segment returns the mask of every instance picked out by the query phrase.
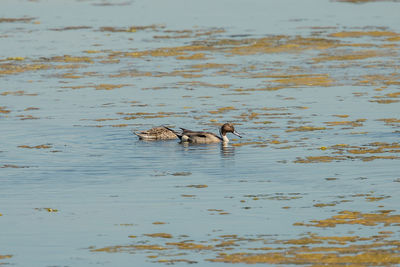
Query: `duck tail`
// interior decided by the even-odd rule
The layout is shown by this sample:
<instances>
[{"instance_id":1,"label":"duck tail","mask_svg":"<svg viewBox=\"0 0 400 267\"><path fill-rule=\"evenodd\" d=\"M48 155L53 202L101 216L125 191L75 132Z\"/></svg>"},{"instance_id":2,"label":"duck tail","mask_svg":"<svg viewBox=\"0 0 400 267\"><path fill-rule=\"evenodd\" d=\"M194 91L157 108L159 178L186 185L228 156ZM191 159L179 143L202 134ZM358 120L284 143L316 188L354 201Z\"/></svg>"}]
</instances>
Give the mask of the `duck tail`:
<instances>
[{"instance_id":1,"label":"duck tail","mask_svg":"<svg viewBox=\"0 0 400 267\"><path fill-rule=\"evenodd\" d=\"M145 136L142 134L138 132L133 131L131 132L140 138L138 139L145 139Z\"/></svg>"},{"instance_id":2,"label":"duck tail","mask_svg":"<svg viewBox=\"0 0 400 267\"><path fill-rule=\"evenodd\" d=\"M180 140L182 137L182 135L176 131L170 128L163 125L162 127L163 127L168 130L175 134Z\"/></svg>"}]
</instances>

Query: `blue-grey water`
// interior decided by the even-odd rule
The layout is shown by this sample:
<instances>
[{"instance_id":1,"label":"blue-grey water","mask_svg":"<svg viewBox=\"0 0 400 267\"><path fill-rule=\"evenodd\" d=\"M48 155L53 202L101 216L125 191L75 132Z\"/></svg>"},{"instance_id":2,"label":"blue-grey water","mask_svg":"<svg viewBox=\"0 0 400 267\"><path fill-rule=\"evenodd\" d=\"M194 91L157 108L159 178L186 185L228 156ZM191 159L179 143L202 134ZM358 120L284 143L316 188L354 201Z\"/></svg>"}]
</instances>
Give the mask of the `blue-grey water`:
<instances>
[{"instance_id":1,"label":"blue-grey water","mask_svg":"<svg viewBox=\"0 0 400 267\"><path fill-rule=\"evenodd\" d=\"M306 236L357 237L356 241L339 244L344 247L367 243L371 248L347 253L354 255L383 250L390 259L365 260L355 257L343 262L324 262L320 264L400 265L399 240L400 133L399 92L400 3L393 1L354 3L321 0L247 1L123 1L1 0L0 5L0 263L15 266L153 266L168 264L207 266L228 265L235 261L214 262L223 257L222 253L265 253L260 248L273 246L280 255L290 255L296 241ZM218 132L218 126L227 121L232 122L244 138L231 137L228 145L184 145L177 140L149 142L139 140L133 133L160 125ZM238 261L239 265L250 263L265 263L271 265L314 265L313 261L286 260ZM363 214L326 227L316 226L318 220L337 218L345 211ZM228 235L235 235L234 245L217 246L216 242L229 239ZM200 246L188 248L181 245L189 242ZM162 250L142 246L159 245ZM327 242L319 246L340 246ZM148 234L169 234L161 237Z\"/></svg>"}]
</instances>

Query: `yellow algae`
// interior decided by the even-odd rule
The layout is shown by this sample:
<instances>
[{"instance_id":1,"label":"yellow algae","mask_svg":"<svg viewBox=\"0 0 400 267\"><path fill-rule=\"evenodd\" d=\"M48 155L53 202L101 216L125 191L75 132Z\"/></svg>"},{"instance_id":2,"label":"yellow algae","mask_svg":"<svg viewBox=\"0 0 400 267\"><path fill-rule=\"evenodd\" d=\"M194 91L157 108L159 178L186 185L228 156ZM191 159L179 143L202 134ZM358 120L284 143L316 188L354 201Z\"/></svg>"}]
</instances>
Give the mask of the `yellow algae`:
<instances>
[{"instance_id":1,"label":"yellow algae","mask_svg":"<svg viewBox=\"0 0 400 267\"><path fill-rule=\"evenodd\" d=\"M17 147L21 148L36 149L46 149L51 148L53 147L49 144L43 144L41 145L32 146L26 145L20 145Z\"/></svg>"},{"instance_id":2,"label":"yellow algae","mask_svg":"<svg viewBox=\"0 0 400 267\"><path fill-rule=\"evenodd\" d=\"M90 29L92 27L86 26L66 26L68 27L58 28L53 28L49 30L57 31L61 31L76 30L86 29Z\"/></svg>"},{"instance_id":3,"label":"yellow algae","mask_svg":"<svg viewBox=\"0 0 400 267\"><path fill-rule=\"evenodd\" d=\"M205 46L197 45L187 45L189 46L169 47L161 47L156 49L133 52L119 53L114 53L109 56L122 56L120 55L127 57L143 57L147 56L158 57L169 57L186 56L188 52L202 51L206 51L210 49Z\"/></svg>"},{"instance_id":4,"label":"yellow algae","mask_svg":"<svg viewBox=\"0 0 400 267\"><path fill-rule=\"evenodd\" d=\"M228 53L240 55L248 55L262 53L298 53L304 50L311 49L317 49L319 50L331 48L338 46L338 41L321 38L317 38L309 37L309 38L297 36L295 37L280 35L276 36L273 36L255 39L229 40L222 40L216 43L219 45L228 45L228 44L237 46L227 50Z\"/></svg>"},{"instance_id":5,"label":"yellow algae","mask_svg":"<svg viewBox=\"0 0 400 267\"><path fill-rule=\"evenodd\" d=\"M206 57L204 53L196 53L191 55L185 56L180 56L176 57L177 59L182 60L199 60L206 59Z\"/></svg>"},{"instance_id":6,"label":"yellow algae","mask_svg":"<svg viewBox=\"0 0 400 267\"><path fill-rule=\"evenodd\" d=\"M260 121L258 122L252 122L255 124L271 124L275 122L270 121Z\"/></svg>"},{"instance_id":7,"label":"yellow algae","mask_svg":"<svg viewBox=\"0 0 400 267\"><path fill-rule=\"evenodd\" d=\"M321 227L336 227L336 225L345 224L357 224L367 226L374 226L378 224L383 224L387 226L400 223L400 215L392 215L388 214L392 211L379 211L376 213L365 213L350 211L342 211L337 215L331 217L331 218L320 220L312 220L310 224L303 224L304 226Z\"/></svg>"},{"instance_id":8,"label":"yellow algae","mask_svg":"<svg viewBox=\"0 0 400 267\"><path fill-rule=\"evenodd\" d=\"M146 236L153 237L168 238L172 238L172 235L167 233L156 233L152 234L143 234Z\"/></svg>"},{"instance_id":9,"label":"yellow algae","mask_svg":"<svg viewBox=\"0 0 400 267\"><path fill-rule=\"evenodd\" d=\"M386 125L389 125L394 126L398 124L400 124L400 119L394 118L386 118L382 119L378 119L378 121L381 121L385 122Z\"/></svg>"},{"instance_id":10,"label":"yellow algae","mask_svg":"<svg viewBox=\"0 0 400 267\"><path fill-rule=\"evenodd\" d=\"M179 249L186 250L210 250L214 248L212 245L206 245L198 244L190 242L170 242L165 244L171 246L175 246Z\"/></svg>"},{"instance_id":11,"label":"yellow algae","mask_svg":"<svg viewBox=\"0 0 400 267\"><path fill-rule=\"evenodd\" d=\"M32 71L43 70L51 68L51 66L50 65L40 64L21 64L8 63L4 64L0 64L0 75L3 74L5 75L23 73L21 72Z\"/></svg>"},{"instance_id":12,"label":"yellow algae","mask_svg":"<svg viewBox=\"0 0 400 267\"><path fill-rule=\"evenodd\" d=\"M370 156L368 157L363 157L362 160L365 161L370 161L378 159L399 159L400 157L396 156Z\"/></svg>"},{"instance_id":13,"label":"yellow algae","mask_svg":"<svg viewBox=\"0 0 400 267\"><path fill-rule=\"evenodd\" d=\"M39 108L35 107L27 107L29 108L25 108L24 111L35 110L39 110Z\"/></svg>"},{"instance_id":14,"label":"yellow algae","mask_svg":"<svg viewBox=\"0 0 400 267\"><path fill-rule=\"evenodd\" d=\"M385 97L394 98L400 97L400 92L394 92L396 93L391 93L385 94Z\"/></svg>"},{"instance_id":15,"label":"yellow algae","mask_svg":"<svg viewBox=\"0 0 400 267\"><path fill-rule=\"evenodd\" d=\"M318 240L312 237L308 238L309 237L303 237L305 238L296 239L285 241L282 243L287 244L301 245L312 244L319 244L324 243L320 240Z\"/></svg>"},{"instance_id":16,"label":"yellow algae","mask_svg":"<svg viewBox=\"0 0 400 267\"><path fill-rule=\"evenodd\" d=\"M185 187L198 188L206 188L209 186L207 185L202 184L204 185L201 184L197 184L199 185L189 185Z\"/></svg>"},{"instance_id":17,"label":"yellow algae","mask_svg":"<svg viewBox=\"0 0 400 267\"><path fill-rule=\"evenodd\" d=\"M216 109L218 110L212 111L208 111L209 113L214 114L224 113L228 111L235 110L236 110L236 108L232 106L226 106L228 107L223 107Z\"/></svg>"},{"instance_id":18,"label":"yellow algae","mask_svg":"<svg viewBox=\"0 0 400 267\"><path fill-rule=\"evenodd\" d=\"M174 172L176 173L172 173L171 175L176 176L189 176L193 173L189 172Z\"/></svg>"},{"instance_id":19,"label":"yellow algae","mask_svg":"<svg viewBox=\"0 0 400 267\"><path fill-rule=\"evenodd\" d=\"M25 23L30 22L35 19L34 17L30 17L14 18L6 18L2 17L4 18L0 18L0 23L6 23L21 22Z\"/></svg>"},{"instance_id":20,"label":"yellow algae","mask_svg":"<svg viewBox=\"0 0 400 267\"><path fill-rule=\"evenodd\" d=\"M337 156L309 156L305 158L296 158L298 159L293 162L296 163L312 163L329 162L341 160L344 160L345 158Z\"/></svg>"},{"instance_id":21,"label":"yellow algae","mask_svg":"<svg viewBox=\"0 0 400 267\"><path fill-rule=\"evenodd\" d=\"M49 208L43 208L48 212L58 212L58 210L57 209Z\"/></svg>"},{"instance_id":22,"label":"yellow algae","mask_svg":"<svg viewBox=\"0 0 400 267\"><path fill-rule=\"evenodd\" d=\"M5 164L0 167L1 168L28 168L28 166L22 166L11 164Z\"/></svg>"},{"instance_id":23,"label":"yellow algae","mask_svg":"<svg viewBox=\"0 0 400 267\"><path fill-rule=\"evenodd\" d=\"M6 107L1 107L0 105L0 114L7 114L11 112L11 111L6 109Z\"/></svg>"},{"instance_id":24,"label":"yellow algae","mask_svg":"<svg viewBox=\"0 0 400 267\"><path fill-rule=\"evenodd\" d=\"M236 253L232 254L220 253L216 259L208 259L208 261L214 262L237 263L255 264L256 263L281 264L295 264L308 265L313 264L313 266L339 266L353 264L357 264L351 266L380 265L391 265L400 263L400 256L390 251L370 251L364 252L357 250L352 251L361 253L354 255L346 255L335 253L297 253L294 251L289 250L289 253L285 251L281 252L272 252L260 254L244 253Z\"/></svg>"},{"instance_id":25,"label":"yellow algae","mask_svg":"<svg viewBox=\"0 0 400 267\"><path fill-rule=\"evenodd\" d=\"M199 86L206 87L225 88L228 88L232 85L230 84L214 84L198 81L193 81L189 82L179 82L176 84L181 85Z\"/></svg>"},{"instance_id":26,"label":"yellow algae","mask_svg":"<svg viewBox=\"0 0 400 267\"><path fill-rule=\"evenodd\" d=\"M334 206L337 204L335 203L319 203L312 205L315 207L321 207Z\"/></svg>"},{"instance_id":27,"label":"yellow algae","mask_svg":"<svg viewBox=\"0 0 400 267\"><path fill-rule=\"evenodd\" d=\"M17 117L21 119L19 120L31 120L40 119L37 117L35 117L31 115L18 115Z\"/></svg>"},{"instance_id":28,"label":"yellow algae","mask_svg":"<svg viewBox=\"0 0 400 267\"><path fill-rule=\"evenodd\" d=\"M388 31L341 31L343 32L339 32L335 33L329 35L332 37L344 38L353 37L362 37L366 36L371 37L395 37L399 36L399 34L394 32Z\"/></svg>"},{"instance_id":29,"label":"yellow algae","mask_svg":"<svg viewBox=\"0 0 400 267\"><path fill-rule=\"evenodd\" d=\"M191 68L204 69L213 69L218 68L216 69L231 67L235 67L238 65L234 64L230 64L212 63L205 63L201 64L191 65Z\"/></svg>"},{"instance_id":30,"label":"yellow algae","mask_svg":"<svg viewBox=\"0 0 400 267\"><path fill-rule=\"evenodd\" d=\"M12 95L15 96L37 96L37 94L32 94L24 93L26 92L22 90L19 90L15 91L6 91L1 93L2 96Z\"/></svg>"},{"instance_id":31,"label":"yellow algae","mask_svg":"<svg viewBox=\"0 0 400 267\"><path fill-rule=\"evenodd\" d=\"M90 54L100 53L103 51L93 50L85 50L82 52Z\"/></svg>"},{"instance_id":32,"label":"yellow algae","mask_svg":"<svg viewBox=\"0 0 400 267\"><path fill-rule=\"evenodd\" d=\"M117 88L121 88L126 86L130 86L130 84L100 84L93 87L97 90L112 90Z\"/></svg>"},{"instance_id":33,"label":"yellow algae","mask_svg":"<svg viewBox=\"0 0 400 267\"><path fill-rule=\"evenodd\" d=\"M112 246L95 249L91 249L91 252L106 252L111 253L124 252L128 252L138 250L148 250L152 251L155 250L157 251L162 250L166 250L167 248L162 246L156 245L126 245L124 246L118 245L116 246Z\"/></svg>"},{"instance_id":34,"label":"yellow algae","mask_svg":"<svg viewBox=\"0 0 400 267\"><path fill-rule=\"evenodd\" d=\"M341 115L337 114L335 115L331 115L333 116L341 118L346 118L350 116L345 114Z\"/></svg>"},{"instance_id":35,"label":"yellow algae","mask_svg":"<svg viewBox=\"0 0 400 267\"><path fill-rule=\"evenodd\" d=\"M373 202L382 200L388 198L390 198L390 196L383 196L381 197L366 197L366 200L370 202Z\"/></svg>"},{"instance_id":36,"label":"yellow algae","mask_svg":"<svg viewBox=\"0 0 400 267\"><path fill-rule=\"evenodd\" d=\"M334 81L332 78L330 78L328 74L322 74L324 75L318 74L320 75L293 75L293 76L282 79L278 79L271 81L273 82L282 84L286 86L329 86L333 85Z\"/></svg>"},{"instance_id":37,"label":"yellow algae","mask_svg":"<svg viewBox=\"0 0 400 267\"><path fill-rule=\"evenodd\" d=\"M336 52L336 53L332 55L326 54L322 54L317 57L313 57L313 61L317 63L327 61L339 61L356 60L360 60L375 57L387 56L388 55L383 53L383 52L371 50L367 50L369 51L358 51L350 53L348 52Z\"/></svg>"},{"instance_id":38,"label":"yellow algae","mask_svg":"<svg viewBox=\"0 0 400 267\"><path fill-rule=\"evenodd\" d=\"M120 27L114 27L110 26L100 27L100 29L98 30L105 32L129 32L133 33L137 31L150 30L156 31L162 29L166 27L164 25L152 24L151 25L141 26Z\"/></svg>"},{"instance_id":39,"label":"yellow algae","mask_svg":"<svg viewBox=\"0 0 400 267\"><path fill-rule=\"evenodd\" d=\"M51 58L51 60L56 62L77 63L93 63L93 62L92 58L88 57L81 56L83 57L75 56L66 55L62 56L56 56Z\"/></svg>"},{"instance_id":40,"label":"yellow algae","mask_svg":"<svg viewBox=\"0 0 400 267\"><path fill-rule=\"evenodd\" d=\"M361 76L361 80L357 83L360 85L380 85L382 84L386 86L392 84L396 84L400 78L399 74L395 73L392 73L387 75L377 74L373 74L365 75Z\"/></svg>"},{"instance_id":41,"label":"yellow algae","mask_svg":"<svg viewBox=\"0 0 400 267\"><path fill-rule=\"evenodd\" d=\"M118 127L116 128L120 127L120 128L129 126L129 124L114 124L116 125L111 125L111 127Z\"/></svg>"},{"instance_id":42,"label":"yellow algae","mask_svg":"<svg viewBox=\"0 0 400 267\"><path fill-rule=\"evenodd\" d=\"M258 146L264 145L266 146L265 142L261 141L250 141L252 142L247 142L235 143L231 144L231 146L240 147L238 146L253 145L260 145Z\"/></svg>"},{"instance_id":43,"label":"yellow algae","mask_svg":"<svg viewBox=\"0 0 400 267\"><path fill-rule=\"evenodd\" d=\"M368 102L375 102L381 104L389 104L396 103L400 102L400 100L385 99L382 99L378 100L371 100Z\"/></svg>"},{"instance_id":44,"label":"yellow algae","mask_svg":"<svg viewBox=\"0 0 400 267\"><path fill-rule=\"evenodd\" d=\"M8 259L14 257L11 255L0 255L0 259ZM1 266L3 264L1 263L0 263Z\"/></svg>"},{"instance_id":45,"label":"yellow algae","mask_svg":"<svg viewBox=\"0 0 400 267\"><path fill-rule=\"evenodd\" d=\"M222 241L218 244L214 246L216 247L223 247L236 246L235 240L230 240L226 241Z\"/></svg>"},{"instance_id":46,"label":"yellow algae","mask_svg":"<svg viewBox=\"0 0 400 267\"><path fill-rule=\"evenodd\" d=\"M50 208L35 208L35 210L42 211L43 210L49 212L49 213L58 212L58 209Z\"/></svg>"},{"instance_id":47,"label":"yellow algae","mask_svg":"<svg viewBox=\"0 0 400 267\"><path fill-rule=\"evenodd\" d=\"M156 221L157 222L153 222L152 224L157 225L161 225L166 224L166 222Z\"/></svg>"},{"instance_id":48,"label":"yellow algae","mask_svg":"<svg viewBox=\"0 0 400 267\"><path fill-rule=\"evenodd\" d=\"M291 132L298 131L302 132L309 131L313 131L326 130L326 127L322 127L306 126L299 126L301 127L291 128L285 131L287 132Z\"/></svg>"},{"instance_id":49,"label":"yellow algae","mask_svg":"<svg viewBox=\"0 0 400 267\"><path fill-rule=\"evenodd\" d=\"M182 197L193 198L197 196L195 195L194 195L183 194L181 195Z\"/></svg>"},{"instance_id":50,"label":"yellow algae","mask_svg":"<svg viewBox=\"0 0 400 267\"><path fill-rule=\"evenodd\" d=\"M366 121L366 119L365 119L357 119L359 120L351 121L339 121L323 122L329 126L343 126L359 127L364 125L361 123Z\"/></svg>"},{"instance_id":51,"label":"yellow algae","mask_svg":"<svg viewBox=\"0 0 400 267\"><path fill-rule=\"evenodd\" d=\"M387 37L386 41L395 42L400 42L400 35L397 36L388 38Z\"/></svg>"},{"instance_id":52,"label":"yellow algae","mask_svg":"<svg viewBox=\"0 0 400 267\"><path fill-rule=\"evenodd\" d=\"M9 57L5 59L7 60L18 61L22 61L26 59L23 57Z\"/></svg>"},{"instance_id":53,"label":"yellow algae","mask_svg":"<svg viewBox=\"0 0 400 267\"><path fill-rule=\"evenodd\" d=\"M160 263L164 263L170 265L172 265L176 263L180 263L195 264L198 262L196 261L184 259L160 259L156 262Z\"/></svg>"},{"instance_id":54,"label":"yellow algae","mask_svg":"<svg viewBox=\"0 0 400 267\"><path fill-rule=\"evenodd\" d=\"M99 122L104 121L116 120L118 119L106 118L102 118L98 119L95 119L93 120Z\"/></svg>"},{"instance_id":55,"label":"yellow algae","mask_svg":"<svg viewBox=\"0 0 400 267\"><path fill-rule=\"evenodd\" d=\"M376 149L358 148L360 149L353 149L347 150L348 153L357 154L376 153L383 153L385 152L381 149L380 148Z\"/></svg>"},{"instance_id":56,"label":"yellow algae","mask_svg":"<svg viewBox=\"0 0 400 267\"><path fill-rule=\"evenodd\" d=\"M56 75L58 78L73 79L78 79L83 77L83 76L75 74L76 73L66 73L62 74Z\"/></svg>"}]
</instances>

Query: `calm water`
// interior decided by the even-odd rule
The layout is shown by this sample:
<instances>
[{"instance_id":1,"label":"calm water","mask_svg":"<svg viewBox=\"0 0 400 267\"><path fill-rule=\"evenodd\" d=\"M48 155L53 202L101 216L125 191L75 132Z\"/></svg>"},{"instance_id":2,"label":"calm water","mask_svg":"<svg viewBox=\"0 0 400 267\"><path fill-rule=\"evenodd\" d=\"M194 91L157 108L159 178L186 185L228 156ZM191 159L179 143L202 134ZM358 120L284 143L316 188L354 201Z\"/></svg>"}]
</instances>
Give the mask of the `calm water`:
<instances>
[{"instance_id":1,"label":"calm water","mask_svg":"<svg viewBox=\"0 0 400 267\"><path fill-rule=\"evenodd\" d=\"M21 1L2 0L0 6L0 195L0 263L18 266L149 266L196 263L200 266L227 266L233 261L215 262L224 253L266 253L256 248L273 247L283 255L308 236L365 238L333 245L335 247L366 244L390 254L392 262L349 261L344 264L379 265L399 263L399 245L392 242L400 238L399 190L400 182L399 154L400 150L399 84L400 4L395 2L357 4L327 1L88 1ZM162 125L218 132L219 124L232 121L244 138L239 140L232 136L229 145L182 145L176 141L142 142L131 132ZM345 211L357 212L359 221L349 218L326 227L316 226L318 220L336 218ZM312 260L295 262L287 260L263 262L272 265L313 265ZM218 245L219 241L228 239L235 234L234 243ZM318 242L302 244L311 247L332 244ZM390 214L381 218L361 214ZM159 245L159 249L141 246Z\"/></svg>"}]
</instances>

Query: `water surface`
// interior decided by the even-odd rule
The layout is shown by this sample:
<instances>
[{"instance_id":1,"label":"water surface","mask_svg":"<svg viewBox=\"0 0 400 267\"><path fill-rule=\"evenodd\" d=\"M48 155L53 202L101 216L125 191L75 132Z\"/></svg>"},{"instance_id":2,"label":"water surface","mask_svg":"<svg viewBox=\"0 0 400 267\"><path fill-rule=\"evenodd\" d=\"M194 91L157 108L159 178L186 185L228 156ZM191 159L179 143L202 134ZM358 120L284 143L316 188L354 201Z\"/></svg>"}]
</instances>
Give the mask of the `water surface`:
<instances>
[{"instance_id":1,"label":"water surface","mask_svg":"<svg viewBox=\"0 0 400 267\"><path fill-rule=\"evenodd\" d=\"M351 264L355 266L399 264L399 151L399 83L400 4L396 2L369 1L363 4L329 1L113 1L14 1L2 0L0 12L0 124L2 136L0 148L0 263L21 266L149 266L196 263L200 266L258 263L277 265ZM241 140L231 135L229 145L182 145L177 140L154 142L139 141L133 132L161 125L217 132L220 125L228 121L234 123L237 130L245 135Z\"/></svg>"}]
</instances>

